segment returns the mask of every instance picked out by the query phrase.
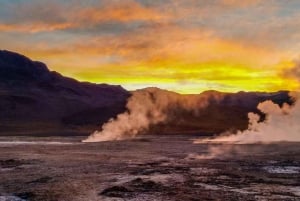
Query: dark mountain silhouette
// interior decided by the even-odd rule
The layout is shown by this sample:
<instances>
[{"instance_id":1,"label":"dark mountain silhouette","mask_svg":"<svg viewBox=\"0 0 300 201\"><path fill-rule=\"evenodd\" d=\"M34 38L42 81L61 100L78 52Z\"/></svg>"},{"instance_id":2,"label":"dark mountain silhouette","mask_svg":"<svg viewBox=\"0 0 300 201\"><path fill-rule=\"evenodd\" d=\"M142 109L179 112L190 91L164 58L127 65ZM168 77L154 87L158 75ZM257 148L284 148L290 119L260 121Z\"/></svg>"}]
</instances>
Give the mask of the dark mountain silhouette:
<instances>
[{"instance_id":1,"label":"dark mountain silhouette","mask_svg":"<svg viewBox=\"0 0 300 201\"><path fill-rule=\"evenodd\" d=\"M129 93L121 87L104 84L93 84L85 82L79 82L73 79L65 77L56 72L50 71L44 63L33 61L26 57L10 51L0 51L0 134L3 135L11 131L14 133L25 133L35 131L36 133L48 131L52 133L63 128L63 130L74 130L74 125L100 125L125 110L125 106Z\"/></svg>"},{"instance_id":2,"label":"dark mountain silhouette","mask_svg":"<svg viewBox=\"0 0 300 201\"><path fill-rule=\"evenodd\" d=\"M100 128L102 124L113 118L118 114L124 112L127 100L130 96L130 92L127 91L120 86L116 86L104 84L94 84L86 82L80 82L71 78L65 77L54 71L49 71L46 65L40 62L30 60L29 58L13 52L2 50L0 53L0 135L37 135L41 136L56 135L86 135L95 130ZM198 95L218 94L223 97L221 102L216 102L212 101L206 108L197 112L197 114L181 111L177 111L165 122L151 127L149 132L158 134L163 133L204 133L209 134L222 132L229 129L235 130L247 128L248 121L247 116L247 112L258 112L256 108L258 103L267 100L272 100L277 103L291 102L287 91L282 91L274 93L241 92L237 93L223 93L215 91L208 91Z\"/></svg>"}]
</instances>

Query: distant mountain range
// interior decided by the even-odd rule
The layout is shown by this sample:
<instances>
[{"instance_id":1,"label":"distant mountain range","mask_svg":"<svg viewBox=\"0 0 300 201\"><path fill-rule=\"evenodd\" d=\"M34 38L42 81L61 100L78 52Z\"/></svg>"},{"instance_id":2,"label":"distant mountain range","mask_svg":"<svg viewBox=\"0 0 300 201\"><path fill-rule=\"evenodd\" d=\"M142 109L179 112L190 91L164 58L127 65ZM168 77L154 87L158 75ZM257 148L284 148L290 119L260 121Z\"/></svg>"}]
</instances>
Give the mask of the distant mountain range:
<instances>
[{"instance_id":1,"label":"distant mountain range","mask_svg":"<svg viewBox=\"0 0 300 201\"><path fill-rule=\"evenodd\" d=\"M126 110L126 103L131 94L120 86L82 82L77 81L71 78L65 77L54 71L49 71L46 65L40 62L31 60L23 55L1 49L0 54L0 136L13 135L33 135L38 136L61 135L86 135L96 129L100 128L102 124L115 117ZM166 122L151 127L149 133L191 133L195 134L204 133L208 134L221 132L230 129L245 129L247 126L247 113L252 111L257 112L256 106L260 102L267 100L272 100L277 103L291 102L287 91L282 91L274 93L258 93L254 92L224 93L213 91L210 91L199 94L198 96L206 95L210 93L218 94L223 97L221 102L212 102L204 109L197 113L197 115L187 113L177 114Z\"/></svg>"}]
</instances>

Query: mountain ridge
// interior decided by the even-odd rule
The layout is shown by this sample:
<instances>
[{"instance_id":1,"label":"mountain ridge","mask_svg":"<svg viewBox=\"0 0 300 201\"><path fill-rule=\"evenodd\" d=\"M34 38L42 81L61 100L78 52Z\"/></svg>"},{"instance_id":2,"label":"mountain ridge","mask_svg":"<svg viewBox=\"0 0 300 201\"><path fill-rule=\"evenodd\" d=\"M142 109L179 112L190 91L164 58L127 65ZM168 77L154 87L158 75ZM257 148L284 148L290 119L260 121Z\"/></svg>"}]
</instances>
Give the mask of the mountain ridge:
<instances>
[{"instance_id":1,"label":"mountain ridge","mask_svg":"<svg viewBox=\"0 0 300 201\"><path fill-rule=\"evenodd\" d=\"M38 61L34 61L20 54L5 50L0 50L0 136L11 135L35 135L39 136L58 135L86 135L99 128L110 119L114 118L119 114L128 110L126 107L127 102L134 93L127 91L119 85L97 84L86 82L80 82L72 78L66 77L54 71L50 71L44 63ZM154 93L150 97L155 99L154 92L163 95L170 93L180 97L187 97L216 96L221 97L220 101L209 100L209 104L207 107L197 111L197 115L186 111L176 110L172 111L173 116L166 121L156 125L151 125L149 132L157 134L164 133L219 133L229 129L233 130L246 128L248 123L247 112L258 112L256 108L258 103L267 100L271 100L281 105L285 102L292 103L286 90L272 93L262 92L249 92L227 93L211 90L197 94L185 95L153 87L149 89L139 89L149 91Z\"/></svg>"},{"instance_id":2,"label":"mountain ridge","mask_svg":"<svg viewBox=\"0 0 300 201\"><path fill-rule=\"evenodd\" d=\"M0 134L8 131L6 130L19 130L12 127L20 127L19 131L21 134L23 125L29 125L35 122L45 124L52 124L56 127L64 129L73 124L69 117L78 115L85 111L97 110L100 113L91 118L88 115L84 116L80 116L81 121L87 124L101 124L125 110L126 99L131 95L120 86L116 86L105 84L96 84L85 82L80 82L72 78L65 77L54 71L50 71L45 64L41 62L33 61L22 55L13 52L1 50L0 55L0 122L3 126L0 126ZM25 130L32 130L26 126Z\"/></svg>"}]
</instances>

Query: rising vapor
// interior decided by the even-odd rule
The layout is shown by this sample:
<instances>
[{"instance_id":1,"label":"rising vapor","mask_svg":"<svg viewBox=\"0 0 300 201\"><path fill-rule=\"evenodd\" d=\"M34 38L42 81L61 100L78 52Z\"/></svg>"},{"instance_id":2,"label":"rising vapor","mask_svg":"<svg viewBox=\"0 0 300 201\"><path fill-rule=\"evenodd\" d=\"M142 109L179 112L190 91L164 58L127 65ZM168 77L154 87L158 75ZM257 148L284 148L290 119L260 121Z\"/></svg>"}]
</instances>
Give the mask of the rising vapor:
<instances>
[{"instance_id":1,"label":"rising vapor","mask_svg":"<svg viewBox=\"0 0 300 201\"><path fill-rule=\"evenodd\" d=\"M248 114L249 121L249 125L247 130L243 131L238 131L237 134L230 134L226 133L225 136L221 136L214 139L196 140L195 143L212 142L226 142L242 144L254 143L261 142L266 143L284 141L300 141L300 126L299 122L300 118L300 103L298 102L291 106L287 104L285 104L281 107L271 101L266 101L259 104L257 108L266 115L265 120L261 121L261 116L257 114L253 113Z\"/></svg>"},{"instance_id":2,"label":"rising vapor","mask_svg":"<svg viewBox=\"0 0 300 201\"><path fill-rule=\"evenodd\" d=\"M127 111L124 113L118 115L116 119L111 119L110 121L103 125L101 131L96 131L85 140L82 142L92 142L103 141L120 140L134 137L138 134L148 130L150 126L166 121L170 118L173 118L176 114L176 112L184 111L196 113L207 106L210 102L222 100L223 95L216 93L207 93L199 95L182 95L172 92L155 88L147 88L139 90L133 92L126 105Z\"/></svg>"}]
</instances>

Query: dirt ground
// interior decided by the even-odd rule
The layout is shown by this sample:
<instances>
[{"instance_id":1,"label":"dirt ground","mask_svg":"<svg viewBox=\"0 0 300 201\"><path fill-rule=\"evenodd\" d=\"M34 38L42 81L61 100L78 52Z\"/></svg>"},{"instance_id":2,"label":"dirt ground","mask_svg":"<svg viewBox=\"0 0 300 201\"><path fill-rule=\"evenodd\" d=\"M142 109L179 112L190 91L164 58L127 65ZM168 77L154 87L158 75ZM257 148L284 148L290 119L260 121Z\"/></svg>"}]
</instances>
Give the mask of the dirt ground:
<instances>
[{"instance_id":1,"label":"dirt ground","mask_svg":"<svg viewBox=\"0 0 300 201\"><path fill-rule=\"evenodd\" d=\"M81 137L67 137L63 138L57 137L38 138L20 137L0 137L0 201L77 201L81 200L86 201L130 200L135 201L160 200L164 201L173 200L179 201L216 200L300 200L300 143L285 143L242 145L216 144L193 144L192 136L146 136L136 139L123 141L90 143L80 143Z\"/></svg>"}]
</instances>

